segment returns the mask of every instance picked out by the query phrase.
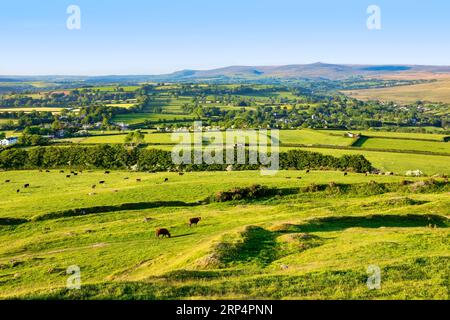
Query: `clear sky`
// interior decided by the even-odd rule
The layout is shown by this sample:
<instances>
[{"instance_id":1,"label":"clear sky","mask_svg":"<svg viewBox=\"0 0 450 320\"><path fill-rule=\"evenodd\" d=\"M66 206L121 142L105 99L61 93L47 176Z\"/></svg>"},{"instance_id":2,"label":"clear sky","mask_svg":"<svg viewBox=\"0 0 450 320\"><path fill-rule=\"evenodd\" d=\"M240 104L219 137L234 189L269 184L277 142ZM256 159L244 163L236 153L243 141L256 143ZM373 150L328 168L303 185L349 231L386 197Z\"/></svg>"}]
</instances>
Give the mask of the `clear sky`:
<instances>
[{"instance_id":1,"label":"clear sky","mask_svg":"<svg viewBox=\"0 0 450 320\"><path fill-rule=\"evenodd\" d=\"M35 0L1 0L0 5L0 75L71 74L75 75L134 74L158 74L184 69L205 69L234 65L275 65L319 62L366 64L417 64L450 65L450 1L443 0L272 0ZM381 12L382 30L369 30L366 25L368 5L379 5ZM73 4L81 8L81 30L67 30L67 7Z\"/></svg>"}]
</instances>

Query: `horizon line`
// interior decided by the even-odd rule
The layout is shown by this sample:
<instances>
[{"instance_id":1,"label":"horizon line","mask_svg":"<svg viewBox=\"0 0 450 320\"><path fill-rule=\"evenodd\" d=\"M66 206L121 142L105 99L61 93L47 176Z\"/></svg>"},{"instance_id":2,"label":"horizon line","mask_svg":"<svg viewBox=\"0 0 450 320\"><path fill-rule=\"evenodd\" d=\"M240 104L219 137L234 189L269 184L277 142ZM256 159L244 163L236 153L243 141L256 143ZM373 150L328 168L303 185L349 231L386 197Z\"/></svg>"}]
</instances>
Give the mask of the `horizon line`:
<instances>
[{"instance_id":1,"label":"horizon line","mask_svg":"<svg viewBox=\"0 0 450 320\"><path fill-rule=\"evenodd\" d=\"M273 67L298 66L317 65L329 65L352 66L396 66L419 67L450 67L450 64L412 64L390 63L385 64L381 63L335 63L321 62L305 63L274 64L260 65L255 65L237 64L218 67L202 68L191 68L177 69L164 73L121 73L89 74L45 74L41 73L37 74L0 74L1 78L8 77L82 77L86 78L95 77L100 77L141 76L154 76L152 77L164 76L179 72L188 71L209 71L237 67L246 67L253 68L264 67L262 68Z\"/></svg>"}]
</instances>

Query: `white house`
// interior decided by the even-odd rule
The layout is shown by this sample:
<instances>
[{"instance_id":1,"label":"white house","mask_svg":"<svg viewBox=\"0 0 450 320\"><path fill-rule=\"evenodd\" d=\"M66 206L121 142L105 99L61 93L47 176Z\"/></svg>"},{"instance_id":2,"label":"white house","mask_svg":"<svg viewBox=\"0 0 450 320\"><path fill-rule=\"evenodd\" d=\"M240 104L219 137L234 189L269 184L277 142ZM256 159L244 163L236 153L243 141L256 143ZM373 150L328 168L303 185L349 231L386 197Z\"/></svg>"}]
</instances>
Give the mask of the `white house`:
<instances>
[{"instance_id":1,"label":"white house","mask_svg":"<svg viewBox=\"0 0 450 320\"><path fill-rule=\"evenodd\" d=\"M0 145L3 146L9 146L17 143L18 141L18 137L10 137L0 140Z\"/></svg>"}]
</instances>

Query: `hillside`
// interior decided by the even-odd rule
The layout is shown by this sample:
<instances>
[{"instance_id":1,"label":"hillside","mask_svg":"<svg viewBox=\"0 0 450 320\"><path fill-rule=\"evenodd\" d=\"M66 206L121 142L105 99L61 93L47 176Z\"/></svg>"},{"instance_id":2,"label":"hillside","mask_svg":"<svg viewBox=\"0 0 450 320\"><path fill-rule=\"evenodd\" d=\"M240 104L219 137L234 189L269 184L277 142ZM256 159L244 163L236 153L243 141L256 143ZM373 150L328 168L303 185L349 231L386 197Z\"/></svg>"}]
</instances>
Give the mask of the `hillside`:
<instances>
[{"instance_id":1,"label":"hillside","mask_svg":"<svg viewBox=\"0 0 450 320\"><path fill-rule=\"evenodd\" d=\"M0 82L10 83L12 85L21 82L57 82L64 83L69 82L96 83L119 83L157 81L180 81L223 80L241 80L276 79L282 80L295 79L306 79L315 80L319 79L336 80L341 80L353 77L384 77L424 79L430 77L434 78L446 74L450 74L450 66L397 65L363 65L341 64L331 64L318 62L310 64L296 64L276 66L230 66L221 68L205 70L182 70L167 74L151 75L123 75L85 76L16 76L0 75Z\"/></svg>"},{"instance_id":2,"label":"hillside","mask_svg":"<svg viewBox=\"0 0 450 320\"><path fill-rule=\"evenodd\" d=\"M135 173L115 171L108 175L98 171L80 173L68 180L57 169L50 172L18 171L0 172L0 181L11 180L9 184L2 183L0 207L0 298L141 299L202 299L221 298L262 299L394 299L448 299L449 227L449 212L448 185L443 180L422 182L414 177L406 186L401 177L354 174L344 176L342 172L284 171L273 177L261 177L258 172L210 172L190 173L180 176L176 173ZM255 181L279 191L279 195L222 202L201 203L197 202L218 192L253 185ZM380 267L382 279L380 290L369 290L366 284L368 266ZM69 266L78 266L81 272L81 290L66 289ZM156 239L155 228L168 228L173 237ZM202 217L198 226L188 227L187 222L190 217ZM30 183L30 188L20 193L14 191L24 183ZM93 192L90 186L100 180L107 180Z\"/></svg>"}]
</instances>

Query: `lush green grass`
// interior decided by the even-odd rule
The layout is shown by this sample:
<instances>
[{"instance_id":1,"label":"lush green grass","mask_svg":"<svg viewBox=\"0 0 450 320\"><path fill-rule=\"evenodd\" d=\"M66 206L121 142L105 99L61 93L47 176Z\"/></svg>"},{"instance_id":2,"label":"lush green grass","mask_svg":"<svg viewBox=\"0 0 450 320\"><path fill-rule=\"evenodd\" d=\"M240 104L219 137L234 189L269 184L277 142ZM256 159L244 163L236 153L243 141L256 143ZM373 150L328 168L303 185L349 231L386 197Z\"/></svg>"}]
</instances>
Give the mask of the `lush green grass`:
<instances>
[{"instance_id":1,"label":"lush green grass","mask_svg":"<svg viewBox=\"0 0 450 320\"><path fill-rule=\"evenodd\" d=\"M171 114L149 113L135 113L131 114L126 114L118 115L113 118L113 121L118 122L123 122L129 124L133 124L142 123L146 121L158 121L162 120L167 121L172 121L188 119L194 119L194 117L190 115L178 114Z\"/></svg>"},{"instance_id":2,"label":"lush green grass","mask_svg":"<svg viewBox=\"0 0 450 320\"><path fill-rule=\"evenodd\" d=\"M442 141L447 135L439 134L417 133L390 132L386 131L370 130L359 130L353 131L349 131L355 133L360 133L365 136L372 137L389 138L402 139L431 140ZM348 131L336 130L322 130L321 132L332 134L340 135L344 135Z\"/></svg>"},{"instance_id":3,"label":"lush green grass","mask_svg":"<svg viewBox=\"0 0 450 320\"><path fill-rule=\"evenodd\" d=\"M347 147L356 140L337 135L337 132L306 130L280 130L280 152L299 148L300 145L309 145L310 147L302 149L338 156L349 154L362 154L378 169L385 171L391 171L403 175L406 171L419 169L427 175L442 174L450 174L449 164L450 156L439 155L415 154L414 151L423 152L429 152L450 153L449 142L438 142L444 136L436 135L420 134L412 135L410 141L404 134L392 136L397 139L369 138L360 149L315 148L317 145L341 147ZM104 135L96 135L88 137L67 139L66 141L85 144L115 143L119 144L124 143L126 133L120 134L112 131L110 136L106 131ZM170 151L178 141L171 141L171 133L153 133L147 132L145 136L145 143L149 145L148 148L156 148ZM363 148L386 150L388 152L365 150ZM427 139L431 141L411 140L413 139ZM379 133L382 138L384 133Z\"/></svg>"},{"instance_id":4,"label":"lush green grass","mask_svg":"<svg viewBox=\"0 0 450 320\"><path fill-rule=\"evenodd\" d=\"M11 185L4 184L0 190L0 276L0 297L105 298L175 299L180 298L346 298L448 298L449 226L445 219L450 203L447 195L442 193L382 194L374 196L362 196L347 194L336 196L312 193L299 193L254 201L190 206L178 203L171 205L171 201L195 202L215 192L258 182L272 187L295 189L314 183L365 183L372 179L381 182L399 182L399 177L351 175L345 177L339 172L305 172L285 171L270 177L260 176L258 172L219 172L187 173L183 176L173 173L150 174L146 173L113 172L109 175L99 172L85 172L69 179L57 172L24 172L0 172L0 181L11 179ZM123 203L141 203L143 209L100 213L30 222L13 225L3 218L30 218L60 210ZM382 271L382 289L370 291L365 285L368 265L378 265ZM81 269L82 290L65 290L67 278L66 268L77 264ZM173 235L171 239L155 239L154 229L158 227L168 227ZM100 179L106 180L106 185L95 190L95 195L88 196L91 185ZM190 228L186 225L188 218L202 216L199 226ZM14 190L25 182L31 183L31 188L18 195ZM165 200L166 206L146 208L142 203L150 203ZM430 228L429 223L436 224L438 228ZM142 178L141 184L135 181L136 177Z\"/></svg>"},{"instance_id":5,"label":"lush green grass","mask_svg":"<svg viewBox=\"0 0 450 320\"><path fill-rule=\"evenodd\" d=\"M359 150L346 150L319 148L304 148L304 150L308 150L336 156L341 156L345 154L362 154L372 163L374 167L384 171L391 171L403 175L406 171L419 169L426 174L430 175L439 174L450 174L450 156L444 156L426 155L410 153L401 153L387 152L369 151L361 149ZM291 149L289 148L281 148L281 150Z\"/></svg>"},{"instance_id":6,"label":"lush green grass","mask_svg":"<svg viewBox=\"0 0 450 320\"><path fill-rule=\"evenodd\" d=\"M356 140L344 137L344 135L340 136L334 135L326 131L308 130L280 130L280 138L281 144L292 144L315 145L324 145L345 146L349 146Z\"/></svg>"},{"instance_id":7,"label":"lush green grass","mask_svg":"<svg viewBox=\"0 0 450 320\"><path fill-rule=\"evenodd\" d=\"M363 148L379 149L390 150L407 150L431 152L440 153L446 153L450 155L450 143L446 142L409 140L395 139L373 138L369 138L360 146Z\"/></svg>"}]
</instances>

